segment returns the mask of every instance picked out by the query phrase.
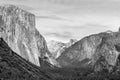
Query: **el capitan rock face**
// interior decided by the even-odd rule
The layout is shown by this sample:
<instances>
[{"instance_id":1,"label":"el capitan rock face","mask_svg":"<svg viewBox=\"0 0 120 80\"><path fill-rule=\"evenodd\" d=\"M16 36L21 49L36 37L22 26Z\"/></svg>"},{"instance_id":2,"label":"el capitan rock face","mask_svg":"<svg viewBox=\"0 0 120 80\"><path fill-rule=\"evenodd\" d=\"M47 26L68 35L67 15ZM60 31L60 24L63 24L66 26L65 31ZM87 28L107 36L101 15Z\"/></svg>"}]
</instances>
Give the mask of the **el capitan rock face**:
<instances>
[{"instance_id":1,"label":"el capitan rock face","mask_svg":"<svg viewBox=\"0 0 120 80\"><path fill-rule=\"evenodd\" d=\"M104 32L102 33L96 34L88 36L75 43L75 44L70 47L66 49L65 50L57 60L62 67L81 67L79 66L85 67L90 66L95 67L95 71L100 71L104 68L107 68L105 69L109 70L116 65L117 59L118 61L118 57L120 53L119 49L120 51L119 43L120 45L120 32L112 32L110 33Z\"/></svg>"},{"instance_id":2,"label":"el capitan rock face","mask_svg":"<svg viewBox=\"0 0 120 80\"><path fill-rule=\"evenodd\" d=\"M0 6L0 35L7 43L13 51L14 51L27 60L39 66L40 66L39 59L39 57L44 57L45 53L46 55L48 51L45 39L43 37L36 29L35 26L35 15L32 14L17 7L12 5L6 5L4 6Z\"/></svg>"}]
</instances>

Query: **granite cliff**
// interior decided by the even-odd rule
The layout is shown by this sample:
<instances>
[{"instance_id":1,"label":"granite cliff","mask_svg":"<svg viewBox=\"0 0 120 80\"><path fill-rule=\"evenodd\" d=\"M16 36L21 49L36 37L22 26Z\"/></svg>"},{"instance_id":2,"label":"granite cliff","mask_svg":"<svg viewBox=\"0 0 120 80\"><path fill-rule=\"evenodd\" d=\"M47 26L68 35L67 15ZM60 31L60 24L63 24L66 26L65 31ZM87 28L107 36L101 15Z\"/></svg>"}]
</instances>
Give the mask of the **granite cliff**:
<instances>
[{"instance_id":1,"label":"granite cliff","mask_svg":"<svg viewBox=\"0 0 120 80\"><path fill-rule=\"evenodd\" d=\"M47 48L46 42L43 36L39 33L35 27L35 15L32 14L17 7L12 5L7 5L3 6L0 6L0 37L2 37L5 41L10 47L10 48L25 59L39 66L40 66L39 59L40 56L41 58L45 56L45 55L49 53L48 49Z\"/></svg>"},{"instance_id":2,"label":"granite cliff","mask_svg":"<svg viewBox=\"0 0 120 80\"><path fill-rule=\"evenodd\" d=\"M66 49L65 50L57 60L62 67L90 67L94 68L95 71L103 71L101 70L105 69L110 72L111 70L112 72L114 65L115 67L119 60L118 58L120 53L120 32L101 32L103 33L95 34L91 35L84 38L80 40L71 46Z\"/></svg>"},{"instance_id":3,"label":"granite cliff","mask_svg":"<svg viewBox=\"0 0 120 80\"><path fill-rule=\"evenodd\" d=\"M12 51L8 45L3 39L4 38L0 38L0 80L55 80L53 76L50 74L49 75L49 70L47 73L42 67L42 69L39 67L26 60L17 54L13 51Z\"/></svg>"}]
</instances>

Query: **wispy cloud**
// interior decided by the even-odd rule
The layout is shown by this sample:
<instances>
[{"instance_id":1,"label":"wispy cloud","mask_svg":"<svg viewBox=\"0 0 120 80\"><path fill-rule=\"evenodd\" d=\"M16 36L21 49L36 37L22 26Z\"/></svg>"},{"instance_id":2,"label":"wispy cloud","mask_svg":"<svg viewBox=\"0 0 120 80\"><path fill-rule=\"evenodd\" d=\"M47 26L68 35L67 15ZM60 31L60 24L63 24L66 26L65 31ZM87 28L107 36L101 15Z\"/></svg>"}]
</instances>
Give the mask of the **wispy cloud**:
<instances>
[{"instance_id":1,"label":"wispy cloud","mask_svg":"<svg viewBox=\"0 0 120 80\"><path fill-rule=\"evenodd\" d=\"M25 5L15 5L21 8L29 11L34 10L36 9L34 7L30 7Z\"/></svg>"},{"instance_id":2,"label":"wispy cloud","mask_svg":"<svg viewBox=\"0 0 120 80\"><path fill-rule=\"evenodd\" d=\"M120 9L119 11L120 4L120 0L0 0L0 4L14 4L36 15L36 27L40 32L46 39L46 40L50 40L54 39L58 40L65 41L69 40L71 38L75 38L79 39L85 36L95 33L97 33L108 30L117 30L120 25Z\"/></svg>"},{"instance_id":3,"label":"wispy cloud","mask_svg":"<svg viewBox=\"0 0 120 80\"><path fill-rule=\"evenodd\" d=\"M44 35L49 36L57 37L64 38L68 38L66 39L71 38L73 37L72 33L68 32L56 33L58 32L54 33L50 32L52 33L47 33Z\"/></svg>"}]
</instances>

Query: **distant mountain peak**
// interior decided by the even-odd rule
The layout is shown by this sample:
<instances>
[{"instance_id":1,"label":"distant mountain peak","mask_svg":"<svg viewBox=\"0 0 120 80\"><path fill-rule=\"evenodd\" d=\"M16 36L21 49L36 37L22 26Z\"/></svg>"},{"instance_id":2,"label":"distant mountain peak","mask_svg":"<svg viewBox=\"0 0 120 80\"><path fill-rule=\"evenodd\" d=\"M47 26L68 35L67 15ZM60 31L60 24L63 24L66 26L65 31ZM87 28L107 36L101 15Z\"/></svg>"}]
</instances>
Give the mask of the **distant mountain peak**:
<instances>
[{"instance_id":1,"label":"distant mountain peak","mask_svg":"<svg viewBox=\"0 0 120 80\"><path fill-rule=\"evenodd\" d=\"M55 59L59 57L64 50L65 49L69 47L75 43L76 42L78 41L75 39L70 39L68 43L64 43L59 41L52 40L48 42L48 48L52 55Z\"/></svg>"}]
</instances>

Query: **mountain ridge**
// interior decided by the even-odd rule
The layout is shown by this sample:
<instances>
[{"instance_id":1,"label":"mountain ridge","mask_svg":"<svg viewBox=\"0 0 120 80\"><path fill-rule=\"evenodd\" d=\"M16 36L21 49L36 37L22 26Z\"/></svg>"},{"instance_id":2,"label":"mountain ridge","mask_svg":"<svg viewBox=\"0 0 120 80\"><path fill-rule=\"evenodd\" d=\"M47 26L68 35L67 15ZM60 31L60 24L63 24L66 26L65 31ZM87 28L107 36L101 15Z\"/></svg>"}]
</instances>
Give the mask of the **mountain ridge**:
<instances>
[{"instance_id":1,"label":"mountain ridge","mask_svg":"<svg viewBox=\"0 0 120 80\"><path fill-rule=\"evenodd\" d=\"M62 54L57 60L59 63L60 65L61 63L62 67L76 67L75 64L77 65L78 63L82 63L80 62L88 58L89 59L91 60L87 62L89 63L85 66L90 66L91 64L91 67L95 66L96 62L100 57L101 56L103 56L105 60L105 61L102 62L105 63L106 69L110 70L109 69L109 67L107 69L107 66L114 66L116 65L116 62L117 58L119 55L120 54L119 51L116 50L115 45L118 45L120 43L119 39L120 41L120 32L113 32L109 33L105 32L101 32L101 33L90 35L86 37L85 37L74 44L66 49ZM101 69L103 68L102 66ZM80 67L79 65L78 67ZM98 71L100 71L99 69Z\"/></svg>"}]
</instances>

